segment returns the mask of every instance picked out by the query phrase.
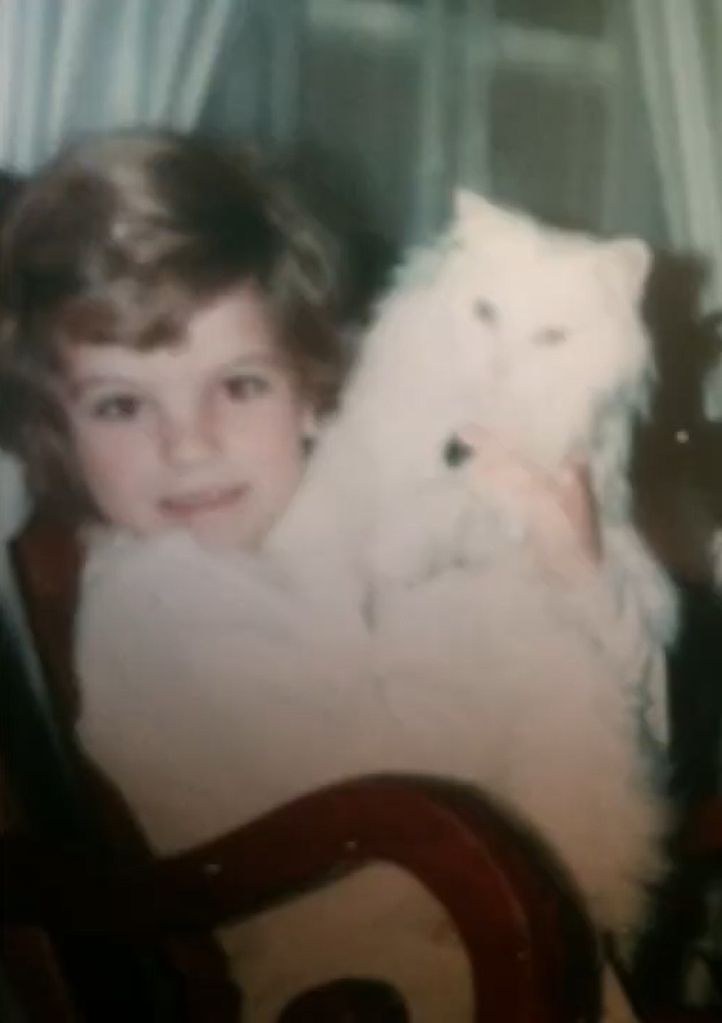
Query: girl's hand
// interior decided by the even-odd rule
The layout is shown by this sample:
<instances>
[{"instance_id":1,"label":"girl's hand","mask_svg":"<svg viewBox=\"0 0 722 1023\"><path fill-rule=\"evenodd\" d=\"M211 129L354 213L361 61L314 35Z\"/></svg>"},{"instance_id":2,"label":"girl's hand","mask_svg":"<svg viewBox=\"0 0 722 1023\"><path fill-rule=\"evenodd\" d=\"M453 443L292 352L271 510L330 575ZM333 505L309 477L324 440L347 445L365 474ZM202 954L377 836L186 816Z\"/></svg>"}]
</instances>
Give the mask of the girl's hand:
<instances>
[{"instance_id":1,"label":"girl's hand","mask_svg":"<svg viewBox=\"0 0 722 1023\"><path fill-rule=\"evenodd\" d=\"M601 539L598 520L592 494L588 467L579 463L566 463L556 482L560 506L574 529L584 551L596 562L601 560Z\"/></svg>"},{"instance_id":2,"label":"girl's hand","mask_svg":"<svg viewBox=\"0 0 722 1023\"><path fill-rule=\"evenodd\" d=\"M551 476L507 446L498 437L475 425L467 425L458 435L461 441L473 450L467 466L472 481L477 480L482 485L500 489L534 505L551 509L553 520L560 521L560 511L562 524L570 528L581 552L591 561L598 562L601 557L601 542L587 468L581 464L567 463L557 477ZM540 515L536 522L536 536L547 556L561 554L559 531L549 529L549 515Z\"/></svg>"}]
</instances>

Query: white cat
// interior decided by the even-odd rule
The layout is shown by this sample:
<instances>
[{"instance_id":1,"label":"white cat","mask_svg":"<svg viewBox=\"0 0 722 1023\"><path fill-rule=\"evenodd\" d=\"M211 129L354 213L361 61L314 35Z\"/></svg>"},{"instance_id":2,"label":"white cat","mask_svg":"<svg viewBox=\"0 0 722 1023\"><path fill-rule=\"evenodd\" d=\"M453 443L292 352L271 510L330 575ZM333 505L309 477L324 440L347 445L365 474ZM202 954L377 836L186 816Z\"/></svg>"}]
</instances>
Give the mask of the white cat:
<instances>
[{"instance_id":1,"label":"white cat","mask_svg":"<svg viewBox=\"0 0 722 1023\"><path fill-rule=\"evenodd\" d=\"M271 540L270 551L296 572L305 593L315 589L332 623L356 614L370 629L375 686L424 768L473 780L504 797L545 833L575 875L600 925L619 934L634 931L643 913L645 883L657 876L664 811L651 785L640 730L664 734L664 647L675 631L676 606L671 587L632 524L627 473L633 418L644 408L654 369L639 309L650 256L635 239L606 242L548 228L468 193L459 193L451 231L429 249L413 256L377 313L336 421L322 442L299 497ZM602 539L603 560L574 579L551 579L529 543L530 524L547 509L475 482L458 459L457 433L469 421L480 425L552 475L570 460L588 464Z\"/></svg>"},{"instance_id":2,"label":"white cat","mask_svg":"<svg viewBox=\"0 0 722 1023\"><path fill-rule=\"evenodd\" d=\"M604 564L619 595L633 589L643 622L657 641L667 641L674 629L674 603L665 580L631 525L627 472L633 419L645 405L653 370L648 341L638 310L650 258L644 244L635 240L605 242L540 226L528 217L496 207L470 192L459 192L453 228L439 242L409 259L363 342L361 359L345 395L341 413L319 449L302 494L270 545L305 568L304 579L327 580L337 594L340 573L353 580L365 600L379 577L412 583L443 563L507 555L524 535L531 508L507 502L498 509L499 496L490 489L485 502L469 497L464 475L447 458L457 432L468 421L487 427L524 457L554 474L568 458L589 464L603 534ZM307 541L315 532L328 552L323 565L310 562L318 548ZM465 512L474 539L462 537ZM482 515L484 529L473 528Z\"/></svg>"},{"instance_id":3,"label":"white cat","mask_svg":"<svg viewBox=\"0 0 722 1023\"><path fill-rule=\"evenodd\" d=\"M457 193L454 225L439 242L411 258L380 308L345 396L340 414L321 445L301 493L269 545L299 571L305 585L327 592L335 608L345 588L353 605L366 607L390 584L411 585L449 565L486 563L491 559L520 559L530 519L546 511L490 490L482 496L449 457L458 430L467 422L477 423L553 475L570 459L589 465L604 554L600 570L632 646L624 652L635 676L649 668L675 633L676 607L671 587L632 525L627 473L634 417L644 409L653 375L650 346L638 312L650 258L644 244L635 240L600 242L583 235L553 230L466 192ZM605 636L609 625L598 610L587 620ZM656 730L663 732L663 712L657 708ZM663 706L663 694L649 696Z\"/></svg>"}]
</instances>

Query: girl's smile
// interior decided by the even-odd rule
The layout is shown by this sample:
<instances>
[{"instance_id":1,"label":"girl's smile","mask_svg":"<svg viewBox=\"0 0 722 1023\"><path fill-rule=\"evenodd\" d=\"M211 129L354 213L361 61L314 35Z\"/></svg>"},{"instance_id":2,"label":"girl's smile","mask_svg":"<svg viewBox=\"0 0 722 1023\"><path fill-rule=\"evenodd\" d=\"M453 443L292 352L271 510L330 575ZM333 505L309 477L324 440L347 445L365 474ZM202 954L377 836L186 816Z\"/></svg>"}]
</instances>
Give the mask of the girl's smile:
<instances>
[{"instance_id":1,"label":"girl's smile","mask_svg":"<svg viewBox=\"0 0 722 1023\"><path fill-rule=\"evenodd\" d=\"M239 506L243 499L248 495L249 489L247 485L235 485L237 486L207 488L164 498L158 503L163 514L181 521L190 521L203 515L225 510L235 506Z\"/></svg>"}]
</instances>

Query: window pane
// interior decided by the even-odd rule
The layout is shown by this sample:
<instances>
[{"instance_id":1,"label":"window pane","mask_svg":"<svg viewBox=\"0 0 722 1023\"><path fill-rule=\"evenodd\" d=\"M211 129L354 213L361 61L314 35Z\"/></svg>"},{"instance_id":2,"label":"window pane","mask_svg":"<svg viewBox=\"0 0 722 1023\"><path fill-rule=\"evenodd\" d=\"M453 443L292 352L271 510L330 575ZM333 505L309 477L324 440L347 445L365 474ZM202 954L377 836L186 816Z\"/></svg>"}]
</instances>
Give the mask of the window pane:
<instances>
[{"instance_id":1,"label":"window pane","mask_svg":"<svg viewBox=\"0 0 722 1023\"><path fill-rule=\"evenodd\" d=\"M603 172L607 120L604 98L590 83L549 80L530 71L499 71L492 88L491 151L493 189L497 198L528 209L537 215L561 225L593 229L599 223L601 198L600 182Z\"/></svg>"},{"instance_id":2,"label":"window pane","mask_svg":"<svg viewBox=\"0 0 722 1023\"><path fill-rule=\"evenodd\" d=\"M373 221L373 225L389 237L402 235L410 215L413 198L413 163L418 144L420 65L418 56L419 22L412 16L395 23L390 31L379 36L376 31L345 31L342 26L309 26L302 63L300 139L318 173L327 161L329 180L337 179L337 186L346 190L348 203Z\"/></svg>"}]
</instances>

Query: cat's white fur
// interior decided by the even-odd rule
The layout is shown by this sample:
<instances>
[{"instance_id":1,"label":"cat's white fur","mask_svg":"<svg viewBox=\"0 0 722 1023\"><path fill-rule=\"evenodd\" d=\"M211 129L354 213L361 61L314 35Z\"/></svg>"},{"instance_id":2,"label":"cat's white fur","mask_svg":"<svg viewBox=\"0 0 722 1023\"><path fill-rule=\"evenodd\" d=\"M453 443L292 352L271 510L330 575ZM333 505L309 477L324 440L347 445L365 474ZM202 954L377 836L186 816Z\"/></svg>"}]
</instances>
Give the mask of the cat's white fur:
<instances>
[{"instance_id":1,"label":"cat's white fur","mask_svg":"<svg viewBox=\"0 0 722 1023\"><path fill-rule=\"evenodd\" d=\"M634 418L644 409L653 375L652 355L639 311L650 258L645 246L635 239L607 242L548 228L468 193L459 193L452 229L434 245L412 257L378 311L338 415L322 444L298 499L270 542L271 551L294 569L304 589L316 591L331 620L339 621L344 595L348 614L361 613L371 631L376 683L388 707L414 733L427 765L492 787L546 833L583 887L598 923L616 933L634 931L643 913L644 885L657 876L664 811L646 772L642 732L664 736L664 648L675 632L676 606L672 588L633 526L627 478ZM550 580L530 541L530 518L549 515L549 508L471 480L467 468L447 464L444 446L469 421L480 425L552 476L571 460L588 464L602 538L603 560L574 579Z\"/></svg>"}]
</instances>

